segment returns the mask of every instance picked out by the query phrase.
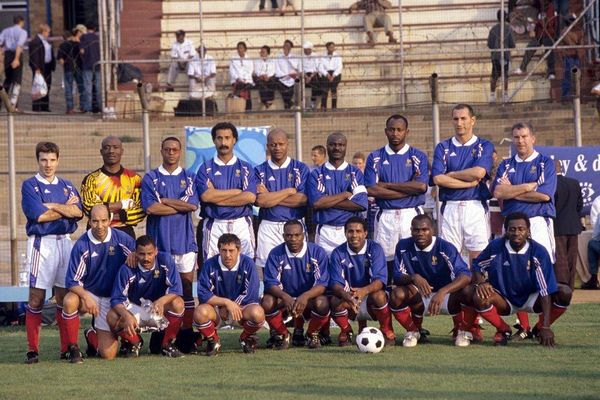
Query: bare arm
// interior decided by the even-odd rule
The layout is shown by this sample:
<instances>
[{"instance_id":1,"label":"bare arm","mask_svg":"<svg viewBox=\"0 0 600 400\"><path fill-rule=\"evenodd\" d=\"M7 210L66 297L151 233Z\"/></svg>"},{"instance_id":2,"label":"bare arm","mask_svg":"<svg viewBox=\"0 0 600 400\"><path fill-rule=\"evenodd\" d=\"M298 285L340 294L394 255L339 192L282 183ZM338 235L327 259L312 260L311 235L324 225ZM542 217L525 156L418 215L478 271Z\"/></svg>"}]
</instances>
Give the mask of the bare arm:
<instances>
[{"instance_id":1,"label":"bare arm","mask_svg":"<svg viewBox=\"0 0 600 400\"><path fill-rule=\"evenodd\" d=\"M394 279L394 284L400 286L405 286L411 284L413 281L412 276L405 274L404 274L399 277Z\"/></svg>"},{"instance_id":2,"label":"bare arm","mask_svg":"<svg viewBox=\"0 0 600 400\"><path fill-rule=\"evenodd\" d=\"M486 170L481 167L473 167L458 171L453 171L446 174L446 175L463 181L468 182L478 181L482 179L486 176Z\"/></svg>"},{"instance_id":3,"label":"bare arm","mask_svg":"<svg viewBox=\"0 0 600 400\"><path fill-rule=\"evenodd\" d=\"M335 205L333 208L342 209L342 210L351 211L364 211L365 209L361 206L360 205L349 200L343 200Z\"/></svg>"},{"instance_id":4,"label":"bare arm","mask_svg":"<svg viewBox=\"0 0 600 400\"><path fill-rule=\"evenodd\" d=\"M305 194L301 193L296 193L293 195L288 197L281 202L280 205L292 208L295 208L305 206L307 203L307 197Z\"/></svg>"},{"instance_id":5,"label":"bare arm","mask_svg":"<svg viewBox=\"0 0 600 400\"><path fill-rule=\"evenodd\" d=\"M426 183L422 182L412 181L407 181L409 182L397 183L380 182L376 185L381 187L408 195L417 195L425 193L427 191L427 187Z\"/></svg>"},{"instance_id":6,"label":"bare arm","mask_svg":"<svg viewBox=\"0 0 600 400\"><path fill-rule=\"evenodd\" d=\"M538 203L550 201L550 197L546 194L534 191L533 192L529 192L515 197L515 199L526 202L534 203Z\"/></svg>"},{"instance_id":7,"label":"bare arm","mask_svg":"<svg viewBox=\"0 0 600 400\"><path fill-rule=\"evenodd\" d=\"M535 182L526 183L517 185L513 185L509 183L504 183L508 180L504 177L496 187L494 191L494 197L499 200L502 199L514 199L520 196L525 194L534 192L537 186Z\"/></svg>"},{"instance_id":8,"label":"bare arm","mask_svg":"<svg viewBox=\"0 0 600 400\"><path fill-rule=\"evenodd\" d=\"M278 191L270 192L265 188L257 194L256 201L256 205L260 207L270 208L279 205L284 200L290 196L296 193L296 188L288 188Z\"/></svg>"},{"instance_id":9,"label":"bare arm","mask_svg":"<svg viewBox=\"0 0 600 400\"><path fill-rule=\"evenodd\" d=\"M201 200L206 203L210 203L217 204L231 197L243 192L239 189L235 189L221 190L212 188L208 188L201 196Z\"/></svg>"},{"instance_id":10,"label":"bare arm","mask_svg":"<svg viewBox=\"0 0 600 400\"><path fill-rule=\"evenodd\" d=\"M349 192L343 192L333 195L326 195L317 200L313 205L314 210L330 208L334 207L345 200L346 200L353 195Z\"/></svg>"},{"instance_id":11,"label":"bare arm","mask_svg":"<svg viewBox=\"0 0 600 400\"><path fill-rule=\"evenodd\" d=\"M378 199L389 200L393 200L403 198L408 196L406 194L377 185L374 185L367 188L368 195L374 197Z\"/></svg>"},{"instance_id":12,"label":"bare arm","mask_svg":"<svg viewBox=\"0 0 600 400\"><path fill-rule=\"evenodd\" d=\"M40 223L54 221L63 218L63 215L55 211L49 209L49 210L45 212L41 215L39 217L36 221Z\"/></svg>"},{"instance_id":13,"label":"bare arm","mask_svg":"<svg viewBox=\"0 0 600 400\"><path fill-rule=\"evenodd\" d=\"M216 203L217 205L222 206L227 206L234 207L245 206L254 203L256 199L256 195L251 192L242 192L232 197L230 197L222 201Z\"/></svg>"},{"instance_id":14,"label":"bare arm","mask_svg":"<svg viewBox=\"0 0 600 400\"><path fill-rule=\"evenodd\" d=\"M165 205L171 207L177 211L180 212L185 213L197 210L197 206L184 201L179 199L163 198L162 197L161 202Z\"/></svg>"},{"instance_id":15,"label":"bare arm","mask_svg":"<svg viewBox=\"0 0 600 400\"><path fill-rule=\"evenodd\" d=\"M69 218L79 218L83 216L82 210L78 206L74 204L65 204L49 203L45 205L50 209L62 215L62 217Z\"/></svg>"},{"instance_id":16,"label":"bare arm","mask_svg":"<svg viewBox=\"0 0 600 400\"><path fill-rule=\"evenodd\" d=\"M146 209L146 214L149 215L165 216L170 215L174 215L178 213L178 211L174 209L174 208L161 203L153 203L151 206Z\"/></svg>"},{"instance_id":17,"label":"bare arm","mask_svg":"<svg viewBox=\"0 0 600 400\"><path fill-rule=\"evenodd\" d=\"M471 182L467 182L451 177L447 175L438 175L433 178L434 183L439 186L451 189L462 189L474 187L478 184L478 181Z\"/></svg>"}]
</instances>

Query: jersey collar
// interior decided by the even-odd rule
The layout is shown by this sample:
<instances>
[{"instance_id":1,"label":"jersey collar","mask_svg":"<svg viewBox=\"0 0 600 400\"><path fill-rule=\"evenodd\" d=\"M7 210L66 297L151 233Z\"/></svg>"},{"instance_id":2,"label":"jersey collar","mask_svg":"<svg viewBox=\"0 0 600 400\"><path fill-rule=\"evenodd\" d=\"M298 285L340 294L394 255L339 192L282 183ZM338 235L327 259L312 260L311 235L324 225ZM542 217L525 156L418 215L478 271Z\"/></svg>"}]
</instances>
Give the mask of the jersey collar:
<instances>
[{"instance_id":1,"label":"jersey collar","mask_svg":"<svg viewBox=\"0 0 600 400\"><path fill-rule=\"evenodd\" d=\"M452 138L452 142L455 147L467 146L471 146L472 145L477 141L478 137L475 135L473 135L471 139L465 143L463 144L458 141L454 135Z\"/></svg>"},{"instance_id":2,"label":"jersey collar","mask_svg":"<svg viewBox=\"0 0 600 400\"><path fill-rule=\"evenodd\" d=\"M509 240L505 240L505 246L509 253L510 254L515 254L522 255L526 253L528 251L529 247L529 239L520 251L515 251L511 246Z\"/></svg>"},{"instance_id":3,"label":"jersey collar","mask_svg":"<svg viewBox=\"0 0 600 400\"><path fill-rule=\"evenodd\" d=\"M168 172L163 166L164 165L160 165L158 169L161 174L164 175L169 175L173 176L178 175L182 172L183 169L179 166L171 173Z\"/></svg>"},{"instance_id":4,"label":"jersey collar","mask_svg":"<svg viewBox=\"0 0 600 400\"><path fill-rule=\"evenodd\" d=\"M148 272L152 271L156 269L156 264L157 266L156 258L154 262L154 263L151 269L148 270L138 263L138 267L141 272Z\"/></svg>"},{"instance_id":5,"label":"jersey collar","mask_svg":"<svg viewBox=\"0 0 600 400\"><path fill-rule=\"evenodd\" d=\"M267 161L270 168L275 170L280 169L284 169L288 167L291 161L291 157L290 159L289 155L281 166L279 166L276 164L270 159Z\"/></svg>"},{"instance_id":6,"label":"jersey collar","mask_svg":"<svg viewBox=\"0 0 600 400\"><path fill-rule=\"evenodd\" d=\"M238 256L238 261L237 259L236 263L232 269L227 268L222 262L220 255L219 254L218 259L219 265L221 269L221 271L225 272L229 272L238 271L240 263L240 256Z\"/></svg>"},{"instance_id":7,"label":"jersey collar","mask_svg":"<svg viewBox=\"0 0 600 400\"><path fill-rule=\"evenodd\" d=\"M101 172L108 176L118 176L122 175L124 171L124 167L121 165L119 170L115 173L112 173L110 172L103 166L100 168ZM161 166L162 168L162 165Z\"/></svg>"},{"instance_id":8,"label":"jersey collar","mask_svg":"<svg viewBox=\"0 0 600 400\"><path fill-rule=\"evenodd\" d=\"M539 154L535 149L534 151L530 156L525 159L521 159L518 155L517 153L515 156L515 161L519 163L520 162L530 162L534 160Z\"/></svg>"},{"instance_id":9,"label":"jersey collar","mask_svg":"<svg viewBox=\"0 0 600 400\"><path fill-rule=\"evenodd\" d=\"M368 241L365 241L365 243L363 247L356 253L353 251L352 250L346 242L347 252L348 252L350 256L363 255L366 253L367 249Z\"/></svg>"},{"instance_id":10,"label":"jersey collar","mask_svg":"<svg viewBox=\"0 0 600 400\"><path fill-rule=\"evenodd\" d=\"M295 254L290 252L286 244L285 247L286 253L288 257L289 258L303 258L307 251L308 246L306 240L303 244L301 251Z\"/></svg>"},{"instance_id":11,"label":"jersey collar","mask_svg":"<svg viewBox=\"0 0 600 400\"><path fill-rule=\"evenodd\" d=\"M435 244L437 239L436 236L432 236L432 241L430 245L423 249L419 249L416 245L416 243L414 246L416 250L417 251L426 252L430 252L433 248Z\"/></svg>"},{"instance_id":12,"label":"jersey collar","mask_svg":"<svg viewBox=\"0 0 600 400\"><path fill-rule=\"evenodd\" d=\"M325 168L326 168L330 170L339 170L337 171L345 170L348 166L348 164L345 160L338 168L336 168L328 161L324 164Z\"/></svg>"},{"instance_id":13,"label":"jersey collar","mask_svg":"<svg viewBox=\"0 0 600 400\"><path fill-rule=\"evenodd\" d=\"M407 144L404 145L398 152L394 152L389 145L387 145L385 146L385 150L388 155L395 155L395 154L399 155L403 155L409 150L410 146Z\"/></svg>"},{"instance_id":14,"label":"jersey collar","mask_svg":"<svg viewBox=\"0 0 600 400\"><path fill-rule=\"evenodd\" d=\"M55 175L54 178L51 182L47 180L38 173L35 176L36 179L40 182L46 184L50 184L54 185L58 184L58 179Z\"/></svg>"},{"instance_id":15,"label":"jersey collar","mask_svg":"<svg viewBox=\"0 0 600 400\"><path fill-rule=\"evenodd\" d=\"M238 160L236 155L233 156L231 160L227 163L225 163L215 155L213 159L214 163L220 166L227 166L234 165Z\"/></svg>"},{"instance_id":16,"label":"jersey collar","mask_svg":"<svg viewBox=\"0 0 600 400\"><path fill-rule=\"evenodd\" d=\"M109 242L111 239L112 234L112 230L109 226L107 235L104 241L100 241L93 236L92 231L90 228L87 232L88 237L93 244L96 245Z\"/></svg>"}]
</instances>

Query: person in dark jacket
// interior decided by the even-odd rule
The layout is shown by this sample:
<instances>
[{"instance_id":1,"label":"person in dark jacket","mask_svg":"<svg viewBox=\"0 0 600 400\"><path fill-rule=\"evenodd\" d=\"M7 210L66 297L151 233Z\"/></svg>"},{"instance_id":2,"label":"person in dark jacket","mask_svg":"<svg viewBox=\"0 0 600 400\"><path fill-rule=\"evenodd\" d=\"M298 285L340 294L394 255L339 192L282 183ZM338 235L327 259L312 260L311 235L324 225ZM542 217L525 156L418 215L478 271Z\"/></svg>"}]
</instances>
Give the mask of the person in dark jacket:
<instances>
[{"instance_id":1,"label":"person in dark jacket","mask_svg":"<svg viewBox=\"0 0 600 400\"><path fill-rule=\"evenodd\" d=\"M66 104L67 108L66 114L71 114L76 113L73 95L74 83L76 83L79 95L79 107L81 108L83 104L83 99L84 91L79 42L82 32L77 28L72 31L65 31L63 34L64 42L60 44L57 54L57 60L63 67L63 78Z\"/></svg>"},{"instance_id":2,"label":"person in dark jacket","mask_svg":"<svg viewBox=\"0 0 600 400\"><path fill-rule=\"evenodd\" d=\"M50 34L50 27L46 24L40 24L37 35L29 42L29 64L32 70L33 77L37 74L41 74L46 82L48 89L47 94L42 98L32 101L32 111L37 112L50 112L49 105L49 95L52 79L52 72L55 70L56 62L51 44L47 40Z\"/></svg>"}]
</instances>

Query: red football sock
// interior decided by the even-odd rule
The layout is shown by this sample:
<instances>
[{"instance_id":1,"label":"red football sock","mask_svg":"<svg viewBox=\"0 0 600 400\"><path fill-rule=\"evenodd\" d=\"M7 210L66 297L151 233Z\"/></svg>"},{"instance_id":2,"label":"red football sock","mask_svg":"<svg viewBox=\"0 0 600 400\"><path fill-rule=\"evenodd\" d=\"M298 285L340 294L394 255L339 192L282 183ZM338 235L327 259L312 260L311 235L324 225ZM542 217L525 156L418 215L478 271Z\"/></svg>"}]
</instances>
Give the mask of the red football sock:
<instances>
[{"instance_id":1,"label":"red football sock","mask_svg":"<svg viewBox=\"0 0 600 400\"><path fill-rule=\"evenodd\" d=\"M307 332L309 334L311 334L315 332L318 332L323 326L325 324L329 321L329 312L327 315L323 316L318 314L314 312L311 312L311 316L308 327Z\"/></svg>"},{"instance_id":2,"label":"red football sock","mask_svg":"<svg viewBox=\"0 0 600 400\"><path fill-rule=\"evenodd\" d=\"M169 324L165 330L162 342L161 344L163 347L175 339L182 323L182 314L174 314L169 311L165 313L165 317L169 322Z\"/></svg>"},{"instance_id":3,"label":"red football sock","mask_svg":"<svg viewBox=\"0 0 600 400\"><path fill-rule=\"evenodd\" d=\"M472 328L475 324L478 317L478 313L475 308L464 306L462 306L462 311L464 324L464 328L468 330L468 329Z\"/></svg>"},{"instance_id":4,"label":"red football sock","mask_svg":"<svg viewBox=\"0 0 600 400\"><path fill-rule=\"evenodd\" d=\"M123 340L128 342L134 345L138 344L140 340L140 336L136 333L134 335L130 335L125 332L126 331L121 331L118 336L120 336Z\"/></svg>"},{"instance_id":5,"label":"red football sock","mask_svg":"<svg viewBox=\"0 0 600 400\"><path fill-rule=\"evenodd\" d=\"M181 329L187 329L192 328L193 324L193 317L195 308L195 304L194 300L190 300L192 301L185 301L184 304L185 309L184 310L183 319L181 325Z\"/></svg>"},{"instance_id":6,"label":"red football sock","mask_svg":"<svg viewBox=\"0 0 600 400\"><path fill-rule=\"evenodd\" d=\"M396 320L405 328L407 332L415 332L419 330L418 326L415 323L411 315L411 311L409 307L405 307L398 310L391 309L391 311ZM422 316L421 319L422 322Z\"/></svg>"},{"instance_id":7,"label":"red football sock","mask_svg":"<svg viewBox=\"0 0 600 400\"><path fill-rule=\"evenodd\" d=\"M526 331L529 330L530 330L530 325L528 316L527 312L523 311L518 311L516 314L520 324Z\"/></svg>"},{"instance_id":8,"label":"red football sock","mask_svg":"<svg viewBox=\"0 0 600 400\"><path fill-rule=\"evenodd\" d=\"M77 310L72 314L66 314L64 310L63 311L62 317L64 326L65 326L66 338L67 345L77 345L78 341L80 322L79 314Z\"/></svg>"},{"instance_id":9,"label":"red football sock","mask_svg":"<svg viewBox=\"0 0 600 400\"><path fill-rule=\"evenodd\" d=\"M219 339L216 330L215 325L213 321L209 321L205 323L197 325L199 331L205 338L209 338L213 337L217 340Z\"/></svg>"},{"instance_id":10,"label":"red football sock","mask_svg":"<svg viewBox=\"0 0 600 400\"><path fill-rule=\"evenodd\" d=\"M304 329L304 321L305 323L303 316L299 316L294 318L294 328L297 329Z\"/></svg>"},{"instance_id":11,"label":"red football sock","mask_svg":"<svg viewBox=\"0 0 600 400\"><path fill-rule=\"evenodd\" d=\"M262 327L262 323L256 323L252 321L246 320L244 320L243 325L243 331L239 338L243 340L256 333Z\"/></svg>"},{"instance_id":12,"label":"red football sock","mask_svg":"<svg viewBox=\"0 0 600 400\"><path fill-rule=\"evenodd\" d=\"M278 310L273 313L266 315L266 320L270 327L276 331L279 334L284 336L289 334L287 328L284 323L283 318L282 312Z\"/></svg>"},{"instance_id":13,"label":"red football sock","mask_svg":"<svg viewBox=\"0 0 600 400\"><path fill-rule=\"evenodd\" d=\"M557 304L553 303L551 308L550 317L550 324L548 325L552 325L567 309L567 307L557 305ZM544 320L543 313L540 313L538 322L536 323L536 327L539 329L544 326Z\"/></svg>"},{"instance_id":14,"label":"red football sock","mask_svg":"<svg viewBox=\"0 0 600 400\"><path fill-rule=\"evenodd\" d=\"M464 320L463 314L462 312L452 316L455 331L462 330L464 330L465 325Z\"/></svg>"},{"instance_id":15,"label":"red football sock","mask_svg":"<svg viewBox=\"0 0 600 400\"><path fill-rule=\"evenodd\" d=\"M39 353L39 338L41 326L42 314L41 315L42 310L41 308L37 309L33 309L26 305L26 328L28 344L28 351L33 351Z\"/></svg>"},{"instance_id":16,"label":"red football sock","mask_svg":"<svg viewBox=\"0 0 600 400\"><path fill-rule=\"evenodd\" d=\"M348 332L352 330L349 320L348 313L347 309L339 312L335 312L332 314L332 318L334 321L340 328L342 332Z\"/></svg>"},{"instance_id":17,"label":"red football sock","mask_svg":"<svg viewBox=\"0 0 600 400\"><path fill-rule=\"evenodd\" d=\"M96 350L97 352L98 348L98 338L96 330L92 327L91 329L87 331L87 340L89 344L89 346Z\"/></svg>"},{"instance_id":18,"label":"red football sock","mask_svg":"<svg viewBox=\"0 0 600 400\"><path fill-rule=\"evenodd\" d=\"M415 330L420 330L422 327L423 319L423 315L417 315L413 313L412 315L412 319L417 329Z\"/></svg>"},{"instance_id":19,"label":"red football sock","mask_svg":"<svg viewBox=\"0 0 600 400\"><path fill-rule=\"evenodd\" d=\"M378 321L380 325L380 329L385 336L388 337L391 335L394 335L392 324L392 316L391 311L387 302L383 307L379 308L372 308L373 313Z\"/></svg>"},{"instance_id":20,"label":"red football sock","mask_svg":"<svg viewBox=\"0 0 600 400\"><path fill-rule=\"evenodd\" d=\"M330 321L331 317L329 315L327 319L327 320L323 325L320 330L320 333L324 336L329 336L331 335L330 330Z\"/></svg>"},{"instance_id":21,"label":"red football sock","mask_svg":"<svg viewBox=\"0 0 600 400\"><path fill-rule=\"evenodd\" d=\"M507 332L511 331L510 327L500 316L495 306L492 305L487 309L483 311L479 310L479 314L486 320L495 327L496 327L497 331L502 332Z\"/></svg>"},{"instance_id":22,"label":"red football sock","mask_svg":"<svg viewBox=\"0 0 600 400\"><path fill-rule=\"evenodd\" d=\"M58 305L57 304L55 316L57 324L59 330L60 344L60 352L62 353L66 351L67 351L68 347L67 339L67 335L66 331L62 317L62 307Z\"/></svg>"}]
</instances>

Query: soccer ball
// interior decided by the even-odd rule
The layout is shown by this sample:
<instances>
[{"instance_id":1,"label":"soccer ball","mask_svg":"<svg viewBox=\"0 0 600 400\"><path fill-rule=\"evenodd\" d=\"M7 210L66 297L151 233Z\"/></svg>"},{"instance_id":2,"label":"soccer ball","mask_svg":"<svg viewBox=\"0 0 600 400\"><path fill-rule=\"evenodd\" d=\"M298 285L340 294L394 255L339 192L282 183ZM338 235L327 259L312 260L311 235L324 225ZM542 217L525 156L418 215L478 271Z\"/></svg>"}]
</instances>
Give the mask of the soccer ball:
<instances>
[{"instance_id":1,"label":"soccer ball","mask_svg":"<svg viewBox=\"0 0 600 400\"><path fill-rule=\"evenodd\" d=\"M385 341L384 337L382 333L379 329L372 327L365 327L359 334L356 338L356 344L359 351L365 353L377 353L381 351L384 347Z\"/></svg>"}]
</instances>

